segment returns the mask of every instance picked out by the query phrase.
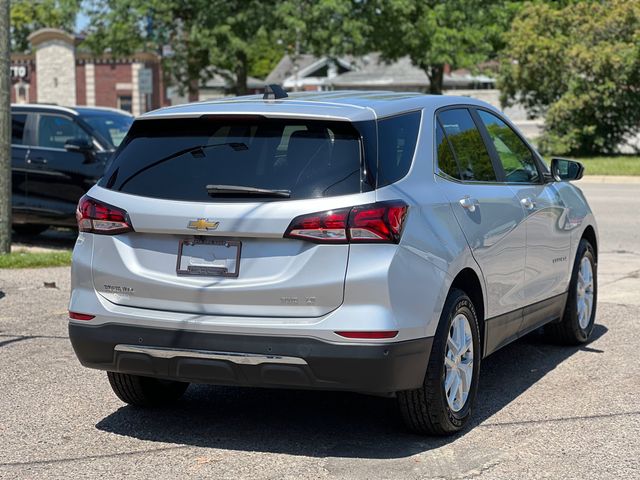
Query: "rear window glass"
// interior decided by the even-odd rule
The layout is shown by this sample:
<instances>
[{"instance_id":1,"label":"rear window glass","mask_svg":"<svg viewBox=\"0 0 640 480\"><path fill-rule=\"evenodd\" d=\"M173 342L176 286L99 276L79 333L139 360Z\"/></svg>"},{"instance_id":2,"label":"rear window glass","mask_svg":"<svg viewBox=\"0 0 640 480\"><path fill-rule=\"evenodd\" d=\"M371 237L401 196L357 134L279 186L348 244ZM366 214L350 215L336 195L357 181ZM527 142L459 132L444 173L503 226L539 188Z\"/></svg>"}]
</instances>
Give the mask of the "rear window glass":
<instances>
[{"instance_id":1,"label":"rear window glass","mask_svg":"<svg viewBox=\"0 0 640 480\"><path fill-rule=\"evenodd\" d=\"M100 183L103 187L127 193L151 197L191 201L215 201L226 198L253 198L270 197L256 192L249 193L221 191L223 186L246 187L284 192L292 199L315 198L358 193L368 188L363 180L361 137L357 129L349 122L293 119L268 119L260 117L212 117L185 119L143 120L135 122ZM212 184L217 190L212 193Z\"/></svg>"},{"instance_id":2,"label":"rear window glass","mask_svg":"<svg viewBox=\"0 0 640 480\"><path fill-rule=\"evenodd\" d=\"M380 120L378 124L378 186L380 187L394 183L404 177L409 171L415 151L420 124L421 112L416 111Z\"/></svg>"}]
</instances>

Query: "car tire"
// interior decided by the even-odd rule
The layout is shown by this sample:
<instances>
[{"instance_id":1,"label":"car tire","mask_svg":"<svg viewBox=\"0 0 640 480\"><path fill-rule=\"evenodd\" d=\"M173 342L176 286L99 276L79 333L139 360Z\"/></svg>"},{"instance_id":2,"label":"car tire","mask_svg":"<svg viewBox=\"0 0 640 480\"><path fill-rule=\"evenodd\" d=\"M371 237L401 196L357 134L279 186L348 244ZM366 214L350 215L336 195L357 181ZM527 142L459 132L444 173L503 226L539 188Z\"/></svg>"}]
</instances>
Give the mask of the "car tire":
<instances>
[{"instance_id":1,"label":"car tire","mask_svg":"<svg viewBox=\"0 0 640 480\"><path fill-rule=\"evenodd\" d=\"M184 393L188 387L189 383L168 380L163 380L149 377L113 372L107 372L109 381L114 392L120 400L131 405L143 407L149 407L165 405L177 401Z\"/></svg>"},{"instance_id":2,"label":"car tire","mask_svg":"<svg viewBox=\"0 0 640 480\"><path fill-rule=\"evenodd\" d=\"M42 233L48 229L50 225L30 224L14 224L12 227L15 232L20 235L38 235Z\"/></svg>"},{"instance_id":3,"label":"car tire","mask_svg":"<svg viewBox=\"0 0 640 480\"><path fill-rule=\"evenodd\" d=\"M452 289L446 300L434 340L423 385L418 389L396 392L401 415L407 427L415 433L434 435L447 435L460 431L469 422L477 393L481 355L479 328L474 305L468 296L460 289ZM464 326L464 343L472 347L471 351L467 350L461 356L450 347L450 336L460 334L461 322L467 322ZM458 403L454 402L459 395L455 394L452 403L450 399L456 375L466 393L462 393ZM470 383L467 376L470 371L472 376Z\"/></svg>"},{"instance_id":4,"label":"car tire","mask_svg":"<svg viewBox=\"0 0 640 480\"><path fill-rule=\"evenodd\" d=\"M585 239L580 240L572 272L565 309L561 321L547 325L545 329L552 340L565 345L579 345L588 341L594 327L597 304L597 266L595 252L591 244ZM588 274L591 278L586 278Z\"/></svg>"}]
</instances>

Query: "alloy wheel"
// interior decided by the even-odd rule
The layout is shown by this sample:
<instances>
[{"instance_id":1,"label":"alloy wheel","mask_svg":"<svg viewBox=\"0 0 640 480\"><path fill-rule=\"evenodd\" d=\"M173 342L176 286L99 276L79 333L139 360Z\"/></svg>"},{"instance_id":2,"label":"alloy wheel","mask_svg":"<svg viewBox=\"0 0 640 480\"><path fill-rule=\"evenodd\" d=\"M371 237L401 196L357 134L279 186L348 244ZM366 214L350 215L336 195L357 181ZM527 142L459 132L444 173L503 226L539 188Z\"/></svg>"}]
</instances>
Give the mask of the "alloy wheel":
<instances>
[{"instance_id":1,"label":"alloy wheel","mask_svg":"<svg viewBox=\"0 0 640 480\"><path fill-rule=\"evenodd\" d=\"M576 300L579 325L583 330L587 328L590 322L593 309L594 289L593 269L590 259L585 256L581 260L580 267L578 273L578 279L576 287Z\"/></svg>"},{"instance_id":2,"label":"alloy wheel","mask_svg":"<svg viewBox=\"0 0 640 480\"><path fill-rule=\"evenodd\" d=\"M444 361L445 368L444 389L449 407L453 412L461 411L466 403L472 385L474 361L473 340L471 328L469 321L464 314L460 313L455 316L452 322L449 330Z\"/></svg>"}]
</instances>

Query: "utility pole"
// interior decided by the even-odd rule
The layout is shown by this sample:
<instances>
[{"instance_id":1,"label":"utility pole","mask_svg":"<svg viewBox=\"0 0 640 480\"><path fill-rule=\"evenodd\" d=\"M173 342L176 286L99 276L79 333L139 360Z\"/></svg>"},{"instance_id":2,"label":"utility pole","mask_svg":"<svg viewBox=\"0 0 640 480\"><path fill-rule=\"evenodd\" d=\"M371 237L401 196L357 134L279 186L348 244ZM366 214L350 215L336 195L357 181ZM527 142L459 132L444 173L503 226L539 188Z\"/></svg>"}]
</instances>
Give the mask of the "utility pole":
<instances>
[{"instance_id":1,"label":"utility pole","mask_svg":"<svg viewBox=\"0 0 640 480\"><path fill-rule=\"evenodd\" d=\"M10 0L0 0L0 255L10 253L11 245L11 161L10 128L11 123L10 106Z\"/></svg>"}]
</instances>

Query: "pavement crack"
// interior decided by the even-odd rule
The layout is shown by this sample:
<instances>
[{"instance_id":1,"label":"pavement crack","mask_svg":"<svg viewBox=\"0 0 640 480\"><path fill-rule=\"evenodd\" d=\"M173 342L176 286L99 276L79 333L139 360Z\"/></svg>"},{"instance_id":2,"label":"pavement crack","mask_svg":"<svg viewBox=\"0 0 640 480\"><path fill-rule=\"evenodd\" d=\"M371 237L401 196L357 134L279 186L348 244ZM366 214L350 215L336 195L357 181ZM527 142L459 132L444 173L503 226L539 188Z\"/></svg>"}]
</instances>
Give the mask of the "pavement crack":
<instances>
[{"instance_id":1,"label":"pavement crack","mask_svg":"<svg viewBox=\"0 0 640 480\"><path fill-rule=\"evenodd\" d=\"M640 256L640 252L628 251L630 250L619 249L621 250L601 251L600 254L624 254L631 255Z\"/></svg>"},{"instance_id":2,"label":"pavement crack","mask_svg":"<svg viewBox=\"0 0 640 480\"><path fill-rule=\"evenodd\" d=\"M601 284L600 287L608 286L618 282L622 280L629 279L636 279L640 278L640 269L631 272L621 277L606 283Z\"/></svg>"},{"instance_id":3,"label":"pavement crack","mask_svg":"<svg viewBox=\"0 0 640 480\"><path fill-rule=\"evenodd\" d=\"M186 448L189 447L186 445L180 445L168 447L119 452L108 454L88 455L55 459L44 459L21 462L12 462L0 463L0 467L18 467L25 466L46 465L66 463L80 461L101 459L110 458L115 458L127 455L137 455L175 450Z\"/></svg>"},{"instance_id":4,"label":"pavement crack","mask_svg":"<svg viewBox=\"0 0 640 480\"><path fill-rule=\"evenodd\" d=\"M0 348L10 344L13 343L22 341L30 339L27 337L19 337L17 338L13 338L8 340L0 341Z\"/></svg>"},{"instance_id":5,"label":"pavement crack","mask_svg":"<svg viewBox=\"0 0 640 480\"><path fill-rule=\"evenodd\" d=\"M66 340L70 337L66 336L42 335L18 335L0 334L0 338L9 338L6 340L0 341L0 348L10 344L27 340L40 339L62 339Z\"/></svg>"},{"instance_id":6,"label":"pavement crack","mask_svg":"<svg viewBox=\"0 0 640 480\"><path fill-rule=\"evenodd\" d=\"M606 414L598 414L582 416L563 417L546 419L530 420L526 420L510 422L500 422L480 424L475 428L496 427L501 427L516 426L532 424L538 424L558 422L569 422L596 419L602 419L626 416L640 416L640 411L631 411L629 412L622 412Z\"/></svg>"}]
</instances>

